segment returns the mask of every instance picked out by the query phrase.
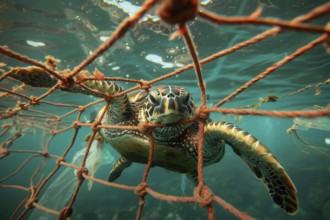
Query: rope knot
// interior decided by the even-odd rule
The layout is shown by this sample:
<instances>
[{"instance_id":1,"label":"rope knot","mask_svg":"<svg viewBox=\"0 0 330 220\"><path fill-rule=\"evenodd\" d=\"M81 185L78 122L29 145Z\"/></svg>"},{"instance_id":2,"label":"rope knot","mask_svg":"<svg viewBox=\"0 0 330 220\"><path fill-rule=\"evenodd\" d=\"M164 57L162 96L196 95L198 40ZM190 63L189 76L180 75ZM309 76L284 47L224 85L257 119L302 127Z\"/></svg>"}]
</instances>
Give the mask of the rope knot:
<instances>
[{"instance_id":1,"label":"rope knot","mask_svg":"<svg viewBox=\"0 0 330 220\"><path fill-rule=\"evenodd\" d=\"M33 207L33 203L36 202L37 204L37 198L35 197L31 198L29 198L26 203L25 206L25 207L27 210L32 208Z\"/></svg>"},{"instance_id":2,"label":"rope knot","mask_svg":"<svg viewBox=\"0 0 330 220\"><path fill-rule=\"evenodd\" d=\"M204 185L200 184L199 185L195 187L194 192L194 197L196 202L202 207L204 207L210 204L213 200L213 191L212 193L211 189Z\"/></svg>"},{"instance_id":3,"label":"rope knot","mask_svg":"<svg viewBox=\"0 0 330 220\"><path fill-rule=\"evenodd\" d=\"M78 178L80 182L84 180L85 178L83 177L83 173L84 174L88 175L88 169L85 167L81 167L75 171L77 172L75 173Z\"/></svg>"},{"instance_id":4,"label":"rope knot","mask_svg":"<svg viewBox=\"0 0 330 220\"><path fill-rule=\"evenodd\" d=\"M75 121L72 125L73 128L80 128L82 126L80 126L78 121Z\"/></svg>"},{"instance_id":5,"label":"rope knot","mask_svg":"<svg viewBox=\"0 0 330 220\"><path fill-rule=\"evenodd\" d=\"M24 102L20 103L19 102L18 107L21 108L23 110L28 110L30 105Z\"/></svg>"},{"instance_id":6,"label":"rope knot","mask_svg":"<svg viewBox=\"0 0 330 220\"><path fill-rule=\"evenodd\" d=\"M197 107L195 111L195 118L196 118L200 120L205 122L206 121L209 119L210 113L206 111L207 109L207 107L205 106L199 106L201 107Z\"/></svg>"},{"instance_id":7,"label":"rope knot","mask_svg":"<svg viewBox=\"0 0 330 220\"><path fill-rule=\"evenodd\" d=\"M135 191L134 191L136 195L143 196L146 194L146 188L149 186L144 182L140 183L137 187L136 185Z\"/></svg>"},{"instance_id":8,"label":"rope knot","mask_svg":"<svg viewBox=\"0 0 330 220\"><path fill-rule=\"evenodd\" d=\"M150 88L151 88L150 84L146 81L142 80L140 80L139 85L140 83L140 88L146 90L148 93Z\"/></svg>"},{"instance_id":9,"label":"rope knot","mask_svg":"<svg viewBox=\"0 0 330 220\"><path fill-rule=\"evenodd\" d=\"M4 157L9 155L10 153L9 149L5 148L0 148L0 155L3 155L0 157Z\"/></svg>"},{"instance_id":10,"label":"rope knot","mask_svg":"<svg viewBox=\"0 0 330 220\"><path fill-rule=\"evenodd\" d=\"M198 0L179 0L181 1L173 0L163 0L158 10L158 14L161 18L161 19L169 24L173 25L178 24L183 24L195 18L198 10Z\"/></svg>"},{"instance_id":11,"label":"rope knot","mask_svg":"<svg viewBox=\"0 0 330 220\"><path fill-rule=\"evenodd\" d=\"M70 208L66 207L64 207L60 212L58 216L58 219L61 220L65 220L69 219L69 218L72 214L73 210L70 206Z\"/></svg>"},{"instance_id":12,"label":"rope knot","mask_svg":"<svg viewBox=\"0 0 330 220\"><path fill-rule=\"evenodd\" d=\"M40 103L38 99L36 98L38 97L30 96L30 105L40 105Z\"/></svg>"},{"instance_id":13,"label":"rope knot","mask_svg":"<svg viewBox=\"0 0 330 220\"><path fill-rule=\"evenodd\" d=\"M60 80L59 78L58 82L59 86L63 88L69 88L74 86L75 80L74 81L73 77L66 77L68 78L64 78L64 80Z\"/></svg>"},{"instance_id":14,"label":"rope knot","mask_svg":"<svg viewBox=\"0 0 330 220\"><path fill-rule=\"evenodd\" d=\"M48 151L44 151L39 154L45 158L49 158L50 156Z\"/></svg>"},{"instance_id":15,"label":"rope knot","mask_svg":"<svg viewBox=\"0 0 330 220\"><path fill-rule=\"evenodd\" d=\"M100 126L100 122L96 121L93 123L92 122L91 129L94 131L98 131L101 129L99 128L98 127L99 124Z\"/></svg>"},{"instance_id":16,"label":"rope knot","mask_svg":"<svg viewBox=\"0 0 330 220\"><path fill-rule=\"evenodd\" d=\"M111 94L107 93L105 93L105 97L104 98L107 103L108 103L114 98Z\"/></svg>"},{"instance_id":17,"label":"rope knot","mask_svg":"<svg viewBox=\"0 0 330 220\"><path fill-rule=\"evenodd\" d=\"M138 125L139 131L143 134L149 135L152 131L152 128L147 124L149 123L139 123Z\"/></svg>"},{"instance_id":18,"label":"rope knot","mask_svg":"<svg viewBox=\"0 0 330 220\"><path fill-rule=\"evenodd\" d=\"M85 111L85 107L83 106L78 106L77 110L81 112L84 112Z\"/></svg>"},{"instance_id":19,"label":"rope knot","mask_svg":"<svg viewBox=\"0 0 330 220\"><path fill-rule=\"evenodd\" d=\"M61 165L61 162L65 162L65 158L63 157L61 157L57 159L56 162L57 165Z\"/></svg>"}]
</instances>

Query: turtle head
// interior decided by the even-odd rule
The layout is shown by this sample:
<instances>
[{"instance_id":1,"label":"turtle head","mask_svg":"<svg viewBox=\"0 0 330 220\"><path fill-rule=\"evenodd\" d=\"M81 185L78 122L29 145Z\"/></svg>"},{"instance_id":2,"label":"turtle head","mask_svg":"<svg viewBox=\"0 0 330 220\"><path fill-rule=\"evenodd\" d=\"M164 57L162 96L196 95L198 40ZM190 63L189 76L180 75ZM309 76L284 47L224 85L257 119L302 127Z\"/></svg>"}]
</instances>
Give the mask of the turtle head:
<instances>
[{"instance_id":1,"label":"turtle head","mask_svg":"<svg viewBox=\"0 0 330 220\"><path fill-rule=\"evenodd\" d=\"M195 105L189 92L185 89L180 87L174 86L163 86L152 89L146 99L143 106L143 110L146 120L150 123L172 124L177 122L181 120L187 120L193 117Z\"/></svg>"},{"instance_id":2,"label":"turtle head","mask_svg":"<svg viewBox=\"0 0 330 220\"><path fill-rule=\"evenodd\" d=\"M155 124L174 124L181 120L187 120L192 118L194 114L195 105L189 92L185 89L181 87L175 86L161 86L152 89L146 98L143 107L143 112L145 120L150 123ZM173 135L177 135L188 125L179 124L163 127L159 127L154 130L154 134L158 134L160 136L165 135L168 139Z\"/></svg>"}]
</instances>

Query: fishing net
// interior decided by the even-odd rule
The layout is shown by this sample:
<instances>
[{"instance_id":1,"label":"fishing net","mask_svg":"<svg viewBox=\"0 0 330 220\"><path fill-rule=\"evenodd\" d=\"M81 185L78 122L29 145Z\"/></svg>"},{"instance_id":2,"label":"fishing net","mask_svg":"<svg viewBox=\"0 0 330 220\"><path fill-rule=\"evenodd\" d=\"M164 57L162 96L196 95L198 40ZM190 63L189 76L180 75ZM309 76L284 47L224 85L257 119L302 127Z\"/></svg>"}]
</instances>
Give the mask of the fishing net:
<instances>
[{"instance_id":1,"label":"fishing net","mask_svg":"<svg viewBox=\"0 0 330 220\"><path fill-rule=\"evenodd\" d=\"M262 17L263 7L273 8L277 6L269 1L258 1L259 6L245 16L225 16L211 12L206 8L213 3L209 1L185 0L146 0L141 7L135 6L133 11L124 11L126 1L107 1L93 2L109 14L113 22L118 23L118 27L112 32L110 37L103 37L107 34L96 36L103 41L96 50L84 46L84 51L90 55L78 65L60 69L58 67L61 57L46 56L45 61L39 61L19 53L4 45L0 45L1 61L0 93L1 107L0 116L2 129L1 134L0 156L2 167L0 185L1 191L24 191L26 196L20 197L20 202L10 217L20 219L30 215L30 219L69 219L84 182L90 190L95 183L134 193L140 198L135 211L137 219L143 218L144 205L148 203L147 194L158 200L167 201L176 206L176 203L195 203L205 208L209 219L215 219L214 206L218 204L235 216L241 219L255 219L213 193L203 180L203 127L210 113L220 113L228 115L237 115L237 122L244 115L254 115L287 118L295 118L295 124L301 127L317 127L329 131L328 122L324 122L330 115L329 106L308 110L257 110L265 103L276 102L284 97L295 96L315 88L317 94L329 98L322 90L330 79L319 77L319 83L314 85L301 85L301 89L289 92L280 96L272 95L262 98L256 103L235 108L223 108L222 106L256 83L302 55L321 45L324 50L329 50L330 34L329 25L322 26L313 24L314 19L322 18L330 13L330 3L322 4L292 20L286 20ZM103 127L113 128L117 127L100 123L109 104L110 100L131 92L143 90L147 92L158 83L166 84L166 79L189 73L188 82L194 81L200 90L200 104L194 119L200 123L200 140L198 148L198 184L189 196L170 195L155 191L148 183L148 176L153 160L153 139L150 131L155 128L150 124L145 123L138 126L118 126L119 129L130 129L142 131L149 136L150 148L149 159L139 185L129 185L109 182L104 178L95 178L95 173L102 165L115 163L113 158L97 131ZM216 60L223 59L232 53L240 51L267 39L292 32L311 36L309 41L265 68L256 76L239 84L231 84L237 89L213 105L206 104L209 98L206 94L205 77L201 68ZM123 50L131 51L129 31L133 31L134 39L142 44L156 35L165 35L170 41L176 40L184 42L186 53L178 54L179 47L170 47L165 50L167 54L175 57L175 62L168 62L154 55L146 56L146 59L162 65L163 69L176 68L176 70L150 79L134 79L133 74L122 77L111 77L111 73L103 73L96 69L92 71L86 70L94 63L102 63L106 59L114 59L113 54ZM256 34L252 38L246 39L214 54L208 54L202 59L198 59L201 55L194 42L194 28L192 24L196 18L209 22L212 27L220 30L225 26L240 26L243 32L244 27L269 27L264 31ZM87 83L92 80L101 81L113 81L125 84L125 90L113 96L106 93L89 88ZM77 99L86 99L87 95L92 96L82 105L67 97L75 92ZM92 32L98 28L81 17L80 21ZM12 59L30 65L22 68L18 63L13 67L8 66ZM16 161L15 168L3 169L9 161ZM74 12L66 9L67 18L75 19ZM38 145L32 147L27 138L35 138ZM230 42L231 34L222 33L223 39ZM23 181L16 179L23 173L30 176ZM30 41L27 44L39 45L43 43ZM73 150L75 144L83 146L78 150ZM145 67L131 66L131 70ZM293 71L299 83L299 74ZM113 71L119 68L110 64ZM55 153L57 149L62 149L61 154ZM1 206L2 213L7 206ZM193 79L191 69L196 74ZM153 33L145 34L146 30ZM176 83L180 84L179 76ZM204 47L197 45L200 50ZM326 116L318 119L311 118ZM89 41L81 37L82 41ZM44 83L40 85L40 78ZM88 129L87 133L81 130ZM98 111L102 112L96 117Z\"/></svg>"}]
</instances>

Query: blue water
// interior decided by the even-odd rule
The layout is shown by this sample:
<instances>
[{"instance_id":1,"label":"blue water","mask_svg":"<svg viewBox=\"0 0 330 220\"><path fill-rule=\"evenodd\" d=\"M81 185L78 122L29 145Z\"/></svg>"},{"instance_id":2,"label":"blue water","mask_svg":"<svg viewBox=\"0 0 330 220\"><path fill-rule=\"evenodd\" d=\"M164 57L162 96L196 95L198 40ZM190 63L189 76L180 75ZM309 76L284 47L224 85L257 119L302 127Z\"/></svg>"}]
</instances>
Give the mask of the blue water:
<instances>
[{"instance_id":1,"label":"blue water","mask_svg":"<svg viewBox=\"0 0 330 220\"><path fill-rule=\"evenodd\" d=\"M323 118L323 129L306 129L297 131L301 137L314 145L325 149L325 153L308 147L288 135L286 130L292 126L294 120L258 116L245 116L238 123L233 116L228 119L255 136L269 148L285 168L297 187L300 207L297 215L291 216L285 213L273 203L262 183L254 177L251 171L230 148L226 148L226 154L222 161L204 169L205 182L215 194L236 206L240 210L260 219L330 219L330 165L329 154L330 146L324 141L330 137L330 125L329 118ZM72 69L101 44L103 38L109 36L116 28L119 20L126 16L121 10L100 1L87 0L83 1L28 1L18 0L11 1L1 0L0 5L0 44L34 59L43 60L46 55L51 55L61 60L58 69ZM330 78L330 66L329 57L323 45L319 45L310 51L282 67L227 103L222 107L236 107L249 106L270 95L279 96L278 102L262 104L260 109L273 110L300 110L329 104L330 84L321 86L321 95L315 95L316 90L315 85ZM150 30L150 26L140 24L86 69L92 72L96 68L108 76L150 80L175 70L179 67L163 68L165 64L190 63L182 38L169 41L168 35ZM207 89L207 105L212 106L249 80L273 64L321 35L287 30L281 34L245 48L213 62L203 65L203 76ZM139 198L134 193L94 183L91 191L87 190L86 181L80 190L73 207L73 219L135 219ZM189 24L200 58L204 58L219 51L230 47L270 28L265 26L236 26L216 25L198 18ZM170 203L154 199L148 194L141 219L207 219L207 211L196 204ZM182 182L182 175L157 168L152 169L148 178L148 183L153 190L171 195L192 195L193 185L187 181ZM265 6L262 15L290 20L328 1L315 0L271 1L275 5L271 7L270 1L260 0ZM223 15L248 15L254 11L258 5L258 1L238 1L223 0L210 3L204 7ZM0 219L9 219L13 211L28 194L24 191L0 188ZM178 76L163 81L157 84L173 84L187 87L192 94L196 103L200 104L200 94L193 70L189 70ZM43 132L35 130L25 130L25 135L14 142L12 149L41 149ZM31 175L43 159L38 157L30 161L20 173L1 185L13 184L28 187ZM56 102L83 105L96 100L96 98L57 91L45 100ZM14 171L30 154L13 153L0 160L0 179ZM141 164L133 164L116 182L136 186L141 181L145 167ZM50 142L50 153L60 155L70 143L73 133L72 129L56 136ZM83 127L79 131L75 144L68 154L67 161L71 161L76 153L87 145L83 140L91 129ZM62 116L73 108L60 108L48 105L41 105L33 108ZM214 204L216 219L237 219L218 205ZM46 176L55 166L55 159L48 159L35 180L36 183L43 172ZM4 68L27 65L7 57L0 55L0 61L8 65ZM98 170L96 177L106 180L111 167L109 163ZM15 107L16 101L11 98L1 98L1 112L6 109L2 106ZM24 94L38 96L47 90L25 87ZM330 19L328 15L309 22L316 25L325 25ZM102 104L83 112L82 120L88 120L92 111L100 109ZM11 88L16 82L7 79L0 82L0 88ZM293 96L286 96L308 85L312 85L310 89ZM47 193L47 188L66 169L62 168L41 193ZM72 123L77 117L76 113L65 118L63 123ZM146 59L148 54L162 59L162 63ZM211 114L212 119L219 119L225 116L220 114ZM130 88L135 84L120 83L121 87ZM118 154L109 147L112 157L119 158ZM11 122L10 120L0 120L1 125ZM0 138L0 143L4 143L8 135ZM142 1L138 1L131 4L139 6ZM173 28L169 26L167 32L174 32ZM28 219L31 211L23 218ZM51 207L59 210L63 207Z\"/></svg>"}]
</instances>

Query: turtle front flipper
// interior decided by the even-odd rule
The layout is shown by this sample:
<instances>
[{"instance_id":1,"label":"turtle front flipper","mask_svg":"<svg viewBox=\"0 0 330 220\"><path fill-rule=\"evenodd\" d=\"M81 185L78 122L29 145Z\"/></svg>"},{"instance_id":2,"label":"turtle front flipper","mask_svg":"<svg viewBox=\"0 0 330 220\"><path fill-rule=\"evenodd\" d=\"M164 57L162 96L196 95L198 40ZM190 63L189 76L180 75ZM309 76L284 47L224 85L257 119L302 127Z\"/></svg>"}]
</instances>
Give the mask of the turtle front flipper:
<instances>
[{"instance_id":1,"label":"turtle front flipper","mask_svg":"<svg viewBox=\"0 0 330 220\"><path fill-rule=\"evenodd\" d=\"M114 181L118 178L119 178L123 171L133 163L127 159L123 156L113 165L113 166L110 172L108 179L109 182L113 182Z\"/></svg>"},{"instance_id":2,"label":"turtle front flipper","mask_svg":"<svg viewBox=\"0 0 330 220\"><path fill-rule=\"evenodd\" d=\"M208 123L205 127L205 138L222 139L233 148L234 152L242 158L247 164L256 176L262 180L267 188L273 200L285 211L290 214L295 214L298 209L298 201L296 193L297 191L292 181L278 161L271 153L269 150L250 134L235 126L229 123L218 121Z\"/></svg>"}]
</instances>

